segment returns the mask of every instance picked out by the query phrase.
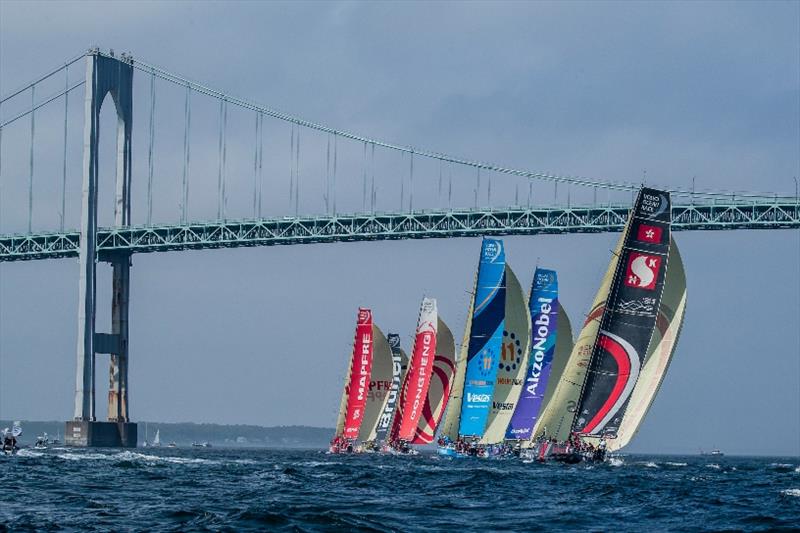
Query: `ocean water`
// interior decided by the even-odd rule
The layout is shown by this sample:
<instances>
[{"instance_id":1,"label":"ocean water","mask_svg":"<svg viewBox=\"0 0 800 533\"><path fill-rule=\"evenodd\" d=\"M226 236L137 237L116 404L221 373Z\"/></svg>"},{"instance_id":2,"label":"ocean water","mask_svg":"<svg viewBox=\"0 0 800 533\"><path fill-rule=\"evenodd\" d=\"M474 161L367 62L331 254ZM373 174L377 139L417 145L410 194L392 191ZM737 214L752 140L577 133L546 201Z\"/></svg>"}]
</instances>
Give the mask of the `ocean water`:
<instances>
[{"instance_id":1,"label":"ocean water","mask_svg":"<svg viewBox=\"0 0 800 533\"><path fill-rule=\"evenodd\" d=\"M800 458L622 456L602 465L539 464L512 459L449 459L426 454L410 457L369 455L351 456L328 455L321 451L188 449L93 450L59 448L42 451L25 449L16 457L0 457L0 530L163 531L328 531L351 530L380 531L423 531L438 530L493 531L567 530L644 531L791 530L800 527Z\"/></svg>"}]
</instances>

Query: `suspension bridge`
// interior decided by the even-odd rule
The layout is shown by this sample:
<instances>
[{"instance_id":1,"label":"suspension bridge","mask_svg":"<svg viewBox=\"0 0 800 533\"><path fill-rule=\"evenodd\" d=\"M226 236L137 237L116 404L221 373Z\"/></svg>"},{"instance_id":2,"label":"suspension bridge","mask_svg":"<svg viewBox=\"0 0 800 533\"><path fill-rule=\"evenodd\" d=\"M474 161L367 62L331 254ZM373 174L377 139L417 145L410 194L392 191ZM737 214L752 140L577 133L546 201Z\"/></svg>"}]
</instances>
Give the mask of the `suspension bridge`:
<instances>
[{"instance_id":1,"label":"suspension bridge","mask_svg":"<svg viewBox=\"0 0 800 533\"><path fill-rule=\"evenodd\" d=\"M316 123L214 89L127 55L90 49L0 98L0 263L78 257L80 265L75 419L67 423L66 442L75 445L136 446L137 430L128 413L128 311L132 254L204 249L374 240L619 231L624 226L632 194L642 185L637 183L602 181L518 169L387 142ZM800 203L795 196L663 187L673 195L672 217L675 230L800 229ZM98 262L108 262L112 269L112 332L100 333L95 330ZM95 407L95 354L110 354L108 421L98 422ZM101 125L115 129L114 157L102 158ZM113 174L113 201L103 202L103 186ZM115 113L105 121L101 112L108 94ZM136 221L131 212L132 198L144 208ZM143 139L147 149L133 152L134 139ZM76 188L72 175L81 176L81 188ZM82 91L83 113L75 104ZM134 159L141 172L133 179Z\"/></svg>"}]
</instances>

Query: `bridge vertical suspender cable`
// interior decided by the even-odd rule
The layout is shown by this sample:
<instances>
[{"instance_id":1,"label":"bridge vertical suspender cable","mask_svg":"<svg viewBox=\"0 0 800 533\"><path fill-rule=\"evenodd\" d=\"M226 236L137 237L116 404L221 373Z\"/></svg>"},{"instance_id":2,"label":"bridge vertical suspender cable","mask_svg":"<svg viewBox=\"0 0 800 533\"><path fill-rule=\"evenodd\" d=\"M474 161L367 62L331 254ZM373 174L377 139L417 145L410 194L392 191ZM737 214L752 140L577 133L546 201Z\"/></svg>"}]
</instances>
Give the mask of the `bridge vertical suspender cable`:
<instances>
[{"instance_id":1,"label":"bridge vertical suspender cable","mask_svg":"<svg viewBox=\"0 0 800 533\"><path fill-rule=\"evenodd\" d=\"M155 119L155 73L151 71L150 86L150 102L149 125L148 169L147 196L147 226L152 225L153 189L154 155Z\"/></svg>"},{"instance_id":2,"label":"bridge vertical suspender cable","mask_svg":"<svg viewBox=\"0 0 800 533\"><path fill-rule=\"evenodd\" d=\"M262 214L263 184L263 120L264 116L262 112L259 112L259 144L258 167L258 178L259 182L258 197L258 217L261 218Z\"/></svg>"},{"instance_id":3,"label":"bridge vertical suspender cable","mask_svg":"<svg viewBox=\"0 0 800 533\"><path fill-rule=\"evenodd\" d=\"M259 120L260 114L256 111L255 118L254 150L254 163L253 186L253 196L252 200L253 218L256 218L258 213L257 205L258 199L258 166L259 144Z\"/></svg>"},{"instance_id":4,"label":"bridge vertical suspender cable","mask_svg":"<svg viewBox=\"0 0 800 533\"><path fill-rule=\"evenodd\" d=\"M217 218L222 219L222 192L223 170L223 154L222 156L223 148L223 110L224 100L220 99L218 125L218 203Z\"/></svg>"},{"instance_id":5,"label":"bridge vertical suspender cable","mask_svg":"<svg viewBox=\"0 0 800 533\"><path fill-rule=\"evenodd\" d=\"M221 166L222 188L222 219L227 220L227 189L226 185L227 181L227 109L227 100L223 100L223 110L222 137L222 162Z\"/></svg>"},{"instance_id":6,"label":"bridge vertical suspender cable","mask_svg":"<svg viewBox=\"0 0 800 533\"><path fill-rule=\"evenodd\" d=\"M190 154L190 139L191 117L191 86L187 84L185 96L184 123L184 147L183 168L181 188L181 222L186 223L188 216L189 176Z\"/></svg>"},{"instance_id":7,"label":"bridge vertical suspender cable","mask_svg":"<svg viewBox=\"0 0 800 533\"><path fill-rule=\"evenodd\" d=\"M295 170L295 216L299 216L299 205L300 183L300 128L298 128L296 138Z\"/></svg>"},{"instance_id":8,"label":"bridge vertical suspender cable","mask_svg":"<svg viewBox=\"0 0 800 533\"><path fill-rule=\"evenodd\" d=\"M69 82L69 73L68 69L69 65L66 63L64 68L65 74L65 92L63 136L63 158L62 175L61 198L60 229L63 233L65 227L66 189L67 163L68 124Z\"/></svg>"},{"instance_id":9,"label":"bridge vertical suspender cable","mask_svg":"<svg viewBox=\"0 0 800 533\"><path fill-rule=\"evenodd\" d=\"M474 206L477 210L478 206L478 198L480 186L480 168L477 168L476 175L476 186L474 194Z\"/></svg>"},{"instance_id":10,"label":"bridge vertical suspender cable","mask_svg":"<svg viewBox=\"0 0 800 533\"><path fill-rule=\"evenodd\" d=\"M338 166L338 136L334 133L334 145L333 168L333 185L331 193L332 195L332 199L333 215L335 216L337 212L336 197L337 168Z\"/></svg>"},{"instance_id":11,"label":"bridge vertical suspender cable","mask_svg":"<svg viewBox=\"0 0 800 533\"><path fill-rule=\"evenodd\" d=\"M371 176L371 195L370 193L371 201L371 210L374 215L375 209L376 199L375 176L375 145L376 144L372 143L371 148L371 162L370 166Z\"/></svg>"},{"instance_id":12,"label":"bridge vertical suspender cable","mask_svg":"<svg viewBox=\"0 0 800 533\"><path fill-rule=\"evenodd\" d=\"M289 195L289 207L291 208L293 202L294 188L294 140L295 126L293 123L291 127L290 138L290 147L289 162L290 166Z\"/></svg>"},{"instance_id":13,"label":"bridge vertical suspender cable","mask_svg":"<svg viewBox=\"0 0 800 533\"><path fill-rule=\"evenodd\" d=\"M363 143L362 172L362 211L366 212L367 206L367 144L365 140Z\"/></svg>"},{"instance_id":14,"label":"bridge vertical suspender cable","mask_svg":"<svg viewBox=\"0 0 800 533\"><path fill-rule=\"evenodd\" d=\"M28 232L32 233L33 194L34 164L35 121L35 110L32 109L35 107L35 89L36 85L35 84L31 86L31 104L30 137L29 173L28 224Z\"/></svg>"},{"instance_id":15,"label":"bridge vertical suspender cable","mask_svg":"<svg viewBox=\"0 0 800 533\"><path fill-rule=\"evenodd\" d=\"M330 137L330 133L327 136L326 160L325 191L323 196L325 207L325 211L326 215L330 214L330 166L331 162L330 158L331 154Z\"/></svg>"},{"instance_id":16,"label":"bridge vertical suspender cable","mask_svg":"<svg viewBox=\"0 0 800 533\"><path fill-rule=\"evenodd\" d=\"M410 161L409 184L409 212L413 212L413 188L414 166L414 152L412 151L410 155Z\"/></svg>"}]
</instances>

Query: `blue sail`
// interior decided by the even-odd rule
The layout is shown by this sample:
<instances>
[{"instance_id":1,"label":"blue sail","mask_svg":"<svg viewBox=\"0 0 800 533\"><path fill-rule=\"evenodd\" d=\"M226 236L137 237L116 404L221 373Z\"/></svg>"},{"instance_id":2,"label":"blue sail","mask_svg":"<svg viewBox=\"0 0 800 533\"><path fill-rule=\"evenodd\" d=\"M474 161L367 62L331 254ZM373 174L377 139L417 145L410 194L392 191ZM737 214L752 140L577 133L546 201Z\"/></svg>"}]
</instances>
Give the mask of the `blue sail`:
<instances>
[{"instance_id":1,"label":"blue sail","mask_svg":"<svg viewBox=\"0 0 800 533\"><path fill-rule=\"evenodd\" d=\"M534 275L529 306L531 317L531 344L529 362L524 385L506 434L507 439L526 440L532 438L532 431L540 412L552 366L555 350L558 312L559 312L557 272L537 267Z\"/></svg>"},{"instance_id":2,"label":"blue sail","mask_svg":"<svg viewBox=\"0 0 800 533\"><path fill-rule=\"evenodd\" d=\"M487 420L492 406L492 400L499 361L505 317L505 254L503 242L497 239L483 239L475 293L475 302L469 340L466 373L459 431L460 436L482 437Z\"/></svg>"}]
</instances>

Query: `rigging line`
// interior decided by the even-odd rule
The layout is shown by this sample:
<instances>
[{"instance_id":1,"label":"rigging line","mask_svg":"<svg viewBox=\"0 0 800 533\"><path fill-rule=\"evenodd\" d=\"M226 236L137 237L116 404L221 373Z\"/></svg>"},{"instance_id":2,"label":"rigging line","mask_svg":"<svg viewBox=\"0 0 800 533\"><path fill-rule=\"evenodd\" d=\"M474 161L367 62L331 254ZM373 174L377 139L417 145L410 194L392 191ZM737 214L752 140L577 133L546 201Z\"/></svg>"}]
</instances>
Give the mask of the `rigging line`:
<instances>
[{"instance_id":1,"label":"rigging line","mask_svg":"<svg viewBox=\"0 0 800 533\"><path fill-rule=\"evenodd\" d=\"M222 126L223 120L223 108L224 100L220 100L218 124L218 207L217 218L222 219L222 184L223 174L222 167L223 165L222 160L223 130Z\"/></svg>"},{"instance_id":2,"label":"rigging line","mask_svg":"<svg viewBox=\"0 0 800 533\"><path fill-rule=\"evenodd\" d=\"M495 164L453 156L435 151L414 149L410 147L381 141L319 124L242 99L232 96L138 60L131 60L131 65L136 69L149 71L153 68L158 76L169 82L182 85L187 83L191 84L195 91L213 97L226 100L244 109L259 110L273 118L357 141L366 141L387 149L409 153L413 152L423 157L436 159L452 163L491 171L501 174L552 182L571 183L575 185L625 191L639 189L641 184L630 182L616 182L595 180L579 177L567 177L553 174L516 169ZM734 193L727 191L706 191L695 195L704 198L730 197ZM763 199L775 199L775 194L748 192L736 192L736 196ZM665 187L664 190L679 196L690 196L692 191L682 189ZM101 52L100 56L111 57ZM783 199L791 196L778 196Z\"/></svg>"},{"instance_id":3,"label":"rigging line","mask_svg":"<svg viewBox=\"0 0 800 533\"><path fill-rule=\"evenodd\" d=\"M0 104L1 104L14 97L24 92L34 86L54 75L86 56L86 52L81 54L67 61L58 67L50 71L46 74L38 78L34 81L16 90L0 99Z\"/></svg>"},{"instance_id":4,"label":"rigging line","mask_svg":"<svg viewBox=\"0 0 800 533\"><path fill-rule=\"evenodd\" d=\"M44 106L63 95L85 84L85 80L81 80L65 91L61 91L45 99L45 100L5 121L0 124L0 129L1 129L39 109Z\"/></svg>"},{"instance_id":5,"label":"rigging line","mask_svg":"<svg viewBox=\"0 0 800 533\"><path fill-rule=\"evenodd\" d=\"M30 116L30 143L29 166L29 180L28 203L28 232L31 233L32 227L33 197L34 160L35 125L35 112L32 112ZM31 86L31 107L34 107L36 85L35 84Z\"/></svg>"},{"instance_id":6,"label":"rigging line","mask_svg":"<svg viewBox=\"0 0 800 533\"><path fill-rule=\"evenodd\" d=\"M191 117L191 87L187 86L185 97L185 119L184 142L184 155L181 198L181 216L182 222L186 222L188 215L189 177L190 155L190 139Z\"/></svg>"},{"instance_id":7,"label":"rigging line","mask_svg":"<svg viewBox=\"0 0 800 533\"><path fill-rule=\"evenodd\" d=\"M66 65L64 69L65 73L65 97L64 114L63 137L62 179L61 194L60 229L63 233L65 226L66 186L67 166L67 153L68 131L68 115L69 93L69 76L68 65Z\"/></svg>"},{"instance_id":8,"label":"rigging line","mask_svg":"<svg viewBox=\"0 0 800 533\"><path fill-rule=\"evenodd\" d=\"M154 162L153 161L155 128L154 124L155 120L155 75L153 74L150 79L150 103L149 126L148 170L147 195L147 225L150 226L152 221L152 211L153 197L152 195Z\"/></svg>"}]
</instances>

